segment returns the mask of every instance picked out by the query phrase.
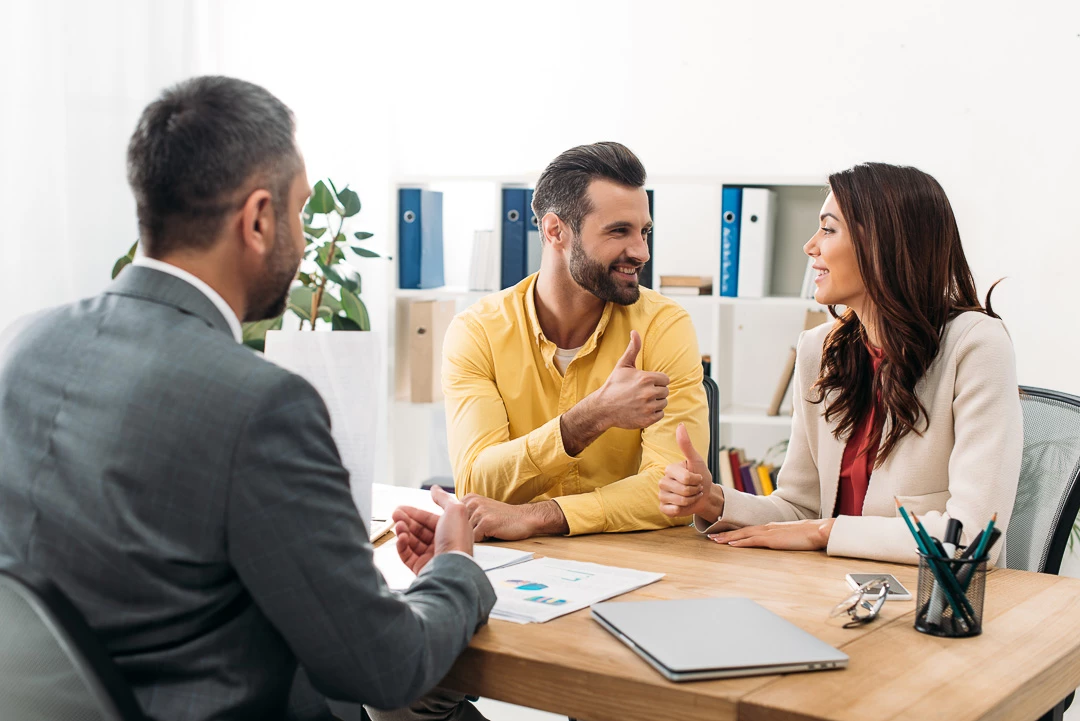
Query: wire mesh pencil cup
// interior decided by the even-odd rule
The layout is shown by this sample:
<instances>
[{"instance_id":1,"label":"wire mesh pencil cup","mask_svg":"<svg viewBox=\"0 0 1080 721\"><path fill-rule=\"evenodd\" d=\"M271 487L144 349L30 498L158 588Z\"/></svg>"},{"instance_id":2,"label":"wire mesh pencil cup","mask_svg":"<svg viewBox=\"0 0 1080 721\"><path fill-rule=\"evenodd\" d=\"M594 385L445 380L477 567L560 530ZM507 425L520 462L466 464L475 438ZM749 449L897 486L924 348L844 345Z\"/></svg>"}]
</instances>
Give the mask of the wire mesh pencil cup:
<instances>
[{"instance_id":1,"label":"wire mesh pencil cup","mask_svg":"<svg viewBox=\"0 0 1080 721\"><path fill-rule=\"evenodd\" d=\"M986 559L977 560L969 559L944 560L936 557L929 557L919 551L919 569L915 624L915 629L926 634L944 637L967 637L979 635L982 630L983 608L986 573Z\"/></svg>"}]
</instances>

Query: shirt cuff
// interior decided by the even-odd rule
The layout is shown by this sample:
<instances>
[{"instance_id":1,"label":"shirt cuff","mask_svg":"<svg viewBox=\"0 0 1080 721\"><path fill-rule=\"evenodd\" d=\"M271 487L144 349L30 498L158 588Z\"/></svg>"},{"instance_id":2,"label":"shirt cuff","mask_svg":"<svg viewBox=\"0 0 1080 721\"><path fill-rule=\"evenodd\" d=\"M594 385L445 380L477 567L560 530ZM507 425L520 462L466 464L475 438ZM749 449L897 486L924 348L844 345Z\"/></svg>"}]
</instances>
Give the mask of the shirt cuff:
<instances>
[{"instance_id":1,"label":"shirt cuff","mask_svg":"<svg viewBox=\"0 0 1080 721\"><path fill-rule=\"evenodd\" d=\"M561 428L561 414L531 432L526 437L526 449L530 460L539 472L546 475L551 475L565 468L574 462L574 458L566 453L563 443Z\"/></svg>"},{"instance_id":2,"label":"shirt cuff","mask_svg":"<svg viewBox=\"0 0 1080 721\"><path fill-rule=\"evenodd\" d=\"M592 492L558 497L553 499L560 507L566 519L569 529L569 536L593 533L599 533L605 531L605 515L601 498L597 492Z\"/></svg>"},{"instance_id":3,"label":"shirt cuff","mask_svg":"<svg viewBox=\"0 0 1080 721\"><path fill-rule=\"evenodd\" d=\"M724 488L724 508L719 517L711 523L695 515L693 521L695 529L704 534L713 534L736 529L748 524L739 522L740 512L740 506L745 505L741 502L745 496L742 492L729 488Z\"/></svg>"}]
</instances>

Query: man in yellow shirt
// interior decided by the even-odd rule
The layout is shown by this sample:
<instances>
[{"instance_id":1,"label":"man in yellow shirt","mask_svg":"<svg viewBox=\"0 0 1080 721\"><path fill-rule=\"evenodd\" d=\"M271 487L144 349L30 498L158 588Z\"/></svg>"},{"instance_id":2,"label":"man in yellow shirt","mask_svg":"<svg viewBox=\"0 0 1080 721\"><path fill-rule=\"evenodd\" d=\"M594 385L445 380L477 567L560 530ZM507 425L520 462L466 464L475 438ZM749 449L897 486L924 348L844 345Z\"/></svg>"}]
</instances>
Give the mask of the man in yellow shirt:
<instances>
[{"instance_id":1,"label":"man in yellow shirt","mask_svg":"<svg viewBox=\"0 0 1080 721\"><path fill-rule=\"evenodd\" d=\"M685 460L676 439L676 427L683 423L695 447L708 448L708 412L696 335L688 313L674 301L638 285L638 273L650 257L646 240L652 228L645 185L646 173L638 158L622 144L606 142L572 148L555 159L540 176L533 197L533 210L539 221L543 246L540 271L513 287L487 297L455 318L445 338L443 376L450 452L458 494L469 510L477 538L520 539L543 534L578 534L663 528L686 520L663 515L658 504L658 485L667 465Z\"/></svg>"}]
</instances>

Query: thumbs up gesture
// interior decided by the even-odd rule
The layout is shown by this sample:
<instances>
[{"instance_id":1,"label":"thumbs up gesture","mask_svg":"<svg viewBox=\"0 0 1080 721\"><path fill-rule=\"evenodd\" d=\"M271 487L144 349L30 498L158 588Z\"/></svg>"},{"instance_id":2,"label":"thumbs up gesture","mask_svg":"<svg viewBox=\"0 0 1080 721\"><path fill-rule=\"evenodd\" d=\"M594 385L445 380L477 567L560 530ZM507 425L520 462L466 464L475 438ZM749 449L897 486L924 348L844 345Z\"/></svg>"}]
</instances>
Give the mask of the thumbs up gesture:
<instances>
[{"instance_id":1,"label":"thumbs up gesture","mask_svg":"<svg viewBox=\"0 0 1080 721\"><path fill-rule=\"evenodd\" d=\"M723 512L723 487L714 484L705 460L694 447L684 424L679 424L676 430L676 440L685 460L667 466L664 477L659 482L659 500L661 512L670 517L697 515L710 522L715 521Z\"/></svg>"},{"instance_id":2,"label":"thumbs up gesture","mask_svg":"<svg viewBox=\"0 0 1080 721\"><path fill-rule=\"evenodd\" d=\"M643 429L662 419L667 405L669 378L664 373L642 371L636 367L637 357L640 352L642 341L637 331L631 331L629 344L602 387L597 392L597 405L606 415L606 427L616 427L626 429Z\"/></svg>"}]
</instances>

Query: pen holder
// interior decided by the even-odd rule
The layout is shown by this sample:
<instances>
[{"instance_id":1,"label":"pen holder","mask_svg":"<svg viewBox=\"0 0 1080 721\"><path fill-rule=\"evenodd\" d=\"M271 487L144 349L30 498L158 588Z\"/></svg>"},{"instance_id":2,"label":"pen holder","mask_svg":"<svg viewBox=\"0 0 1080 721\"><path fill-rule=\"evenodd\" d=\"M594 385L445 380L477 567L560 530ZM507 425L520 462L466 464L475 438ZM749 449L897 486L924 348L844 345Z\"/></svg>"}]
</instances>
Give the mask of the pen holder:
<instances>
[{"instance_id":1,"label":"pen holder","mask_svg":"<svg viewBox=\"0 0 1080 721\"><path fill-rule=\"evenodd\" d=\"M986 560L961 559L946 561L919 553L919 570L915 625L917 631L941 637L964 637L975 636L981 634L986 572Z\"/></svg>"}]
</instances>

